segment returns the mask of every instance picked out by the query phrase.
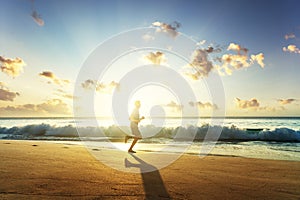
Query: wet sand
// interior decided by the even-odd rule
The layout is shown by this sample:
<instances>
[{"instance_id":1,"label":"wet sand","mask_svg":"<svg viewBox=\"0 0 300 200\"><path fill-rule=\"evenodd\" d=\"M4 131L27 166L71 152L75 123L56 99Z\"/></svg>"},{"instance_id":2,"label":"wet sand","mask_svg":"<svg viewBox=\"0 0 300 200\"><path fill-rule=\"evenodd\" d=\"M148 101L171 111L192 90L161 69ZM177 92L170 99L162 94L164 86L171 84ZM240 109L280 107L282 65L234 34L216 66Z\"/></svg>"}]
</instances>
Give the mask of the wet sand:
<instances>
[{"instance_id":1,"label":"wet sand","mask_svg":"<svg viewBox=\"0 0 300 200\"><path fill-rule=\"evenodd\" d=\"M37 141L20 141L0 140L0 199L300 199L300 162L256 159L236 157L216 156L207 156L201 159L197 156L184 155L167 167L160 170L147 173L131 173L119 171L103 164L94 158L83 146L52 143ZM138 152L134 159L141 159Z\"/></svg>"}]
</instances>

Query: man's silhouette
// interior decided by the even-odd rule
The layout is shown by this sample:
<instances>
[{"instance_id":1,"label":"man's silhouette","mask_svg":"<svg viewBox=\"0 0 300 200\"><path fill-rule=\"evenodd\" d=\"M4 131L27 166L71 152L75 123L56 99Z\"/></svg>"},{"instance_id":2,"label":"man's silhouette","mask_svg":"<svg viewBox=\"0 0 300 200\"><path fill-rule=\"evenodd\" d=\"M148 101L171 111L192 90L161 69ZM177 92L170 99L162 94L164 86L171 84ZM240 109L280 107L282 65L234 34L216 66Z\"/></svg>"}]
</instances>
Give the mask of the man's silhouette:
<instances>
[{"instance_id":1,"label":"man's silhouette","mask_svg":"<svg viewBox=\"0 0 300 200\"><path fill-rule=\"evenodd\" d=\"M134 139L129 149L128 150L129 153L136 153L133 149L134 145L136 144L138 140L142 138L142 136L139 130L138 125L140 121L144 119L144 117L143 115L140 119L139 111L139 107L140 109L141 105L140 101L135 101L135 107L131 114L129 120L130 118L130 125L131 131L133 135L134 136L125 136L125 144L129 138L134 138Z\"/></svg>"}]
</instances>

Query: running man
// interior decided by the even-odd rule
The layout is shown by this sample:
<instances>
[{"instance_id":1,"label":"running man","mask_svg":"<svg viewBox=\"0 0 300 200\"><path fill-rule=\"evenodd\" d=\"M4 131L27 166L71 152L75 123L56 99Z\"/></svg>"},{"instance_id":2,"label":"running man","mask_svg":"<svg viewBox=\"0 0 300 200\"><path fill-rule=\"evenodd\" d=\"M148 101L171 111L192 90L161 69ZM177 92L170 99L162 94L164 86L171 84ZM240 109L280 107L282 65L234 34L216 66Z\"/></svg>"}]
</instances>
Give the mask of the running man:
<instances>
[{"instance_id":1,"label":"running man","mask_svg":"<svg viewBox=\"0 0 300 200\"><path fill-rule=\"evenodd\" d=\"M142 138L142 136L139 130L138 125L140 121L144 119L144 117L143 115L140 119L139 109L141 106L141 105L140 101L135 101L135 107L131 114L129 120L130 118L130 125L131 131L133 135L134 136L125 136L125 143L126 143L128 139L132 138L134 139L128 151L130 153L136 153L133 149L138 140Z\"/></svg>"}]
</instances>

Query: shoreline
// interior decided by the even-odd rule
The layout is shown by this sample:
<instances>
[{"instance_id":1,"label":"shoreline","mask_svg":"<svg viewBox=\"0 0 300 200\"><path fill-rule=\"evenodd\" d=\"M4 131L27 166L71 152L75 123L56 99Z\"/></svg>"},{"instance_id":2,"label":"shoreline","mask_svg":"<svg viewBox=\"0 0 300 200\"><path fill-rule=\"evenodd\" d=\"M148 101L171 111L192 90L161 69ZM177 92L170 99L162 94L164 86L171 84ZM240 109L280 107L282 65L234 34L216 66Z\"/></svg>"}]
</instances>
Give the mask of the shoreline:
<instances>
[{"instance_id":1,"label":"shoreline","mask_svg":"<svg viewBox=\"0 0 300 200\"><path fill-rule=\"evenodd\" d=\"M185 154L170 165L160 170L146 173L130 173L116 170L105 165L94 158L84 146L42 141L24 140L0 140L0 154L1 158L0 171L0 199L64 199L68 198L77 199L151 199L155 198L168 199L249 199L257 198L266 199L298 199L300 195L300 162L294 161L268 160L251 158L225 156L217 156L209 155L200 159L199 156ZM135 156L139 158L139 151Z\"/></svg>"},{"instance_id":2,"label":"shoreline","mask_svg":"<svg viewBox=\"0 0 300 200\"><path fill-rule=\"evenodd\" d=\"M248 158L268 160L291 161L300 162L300 154L295 151L292 155L289 150L280 150L272 149L274 144L264 141L222 141L217 141L216 146L212 149L210 153L206 154L207 153L201 154L201 148L203 147L203 143L200 141L194 141L191 146L184 150L179 147L179 149L174 148L165 151L163 149L165 145L168 145L168 143L163 143L150 141L144 140L139 141L137 145L140 153L153 153L157 152L161 153L183 155L188 155L200 157L211 156L233 157L244 158ZM118 137L120 138L111 138L92 140L66 140L63 138L59 139L43 139L39 138L25 139L0 139L0 141L6 141L41 142L57 144L73 145L77 145L82 146L87 149L91 149L95 147L99 149L104 150L108 148L112 150L118 150L122 151L127 152L126 145L124 142L124 138ZM253 145L252 142L263 142L260 144L255 144L260 146L249 146L249 142ZM111 148L106 145L110 143L116 145ZM253 155L253 149L256 149L256 153ZM277 142L278 146L283 143ZM291 144L300 144L299 142ZM267 150L263 148L270 148Z\"/></svg>"}]
</instances>

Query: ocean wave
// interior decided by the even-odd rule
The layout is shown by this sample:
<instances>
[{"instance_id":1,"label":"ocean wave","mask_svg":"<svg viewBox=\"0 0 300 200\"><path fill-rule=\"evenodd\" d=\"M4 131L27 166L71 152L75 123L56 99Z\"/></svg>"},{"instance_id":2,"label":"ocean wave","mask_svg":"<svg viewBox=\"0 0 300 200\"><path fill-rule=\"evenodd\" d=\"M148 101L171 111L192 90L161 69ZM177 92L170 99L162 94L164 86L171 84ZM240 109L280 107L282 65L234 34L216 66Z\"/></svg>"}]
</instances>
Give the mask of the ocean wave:
<instances>
[{"instance_id":1,"label":"ocean wave","mask_svg":"<svg viewBox=\"0 0 300 200\"><path fill-rule=\"evenodd\" d=\"M211 133L223 129L219 138L220 141L264 141L287 142L300 142L300 130L295 130L287 128L277 128L273 130L250 131L233 126L229 127L211 126L207 124L200 127L179 127L175 128L163 127L157 127L150 125L140 127L142 134L145 138L151 137L158 138L167 138L171 139L173 138L180 139L191 138L191 134L195 140L204 140L209 129ZM81 138L90 138L91 140L94 138L113 138L124 137L125 133L130 133L130 127L124 127L113 126L105 127L76 127L72 125L68 125L59 127L47 124L38 124L34 125L28 125L20 127L15 126L10 128L4 127L0 127L0 139L55 139L78 140ZM180 136L177 135L179 128L180 130Z\"/></svg>"}]
</instances>

